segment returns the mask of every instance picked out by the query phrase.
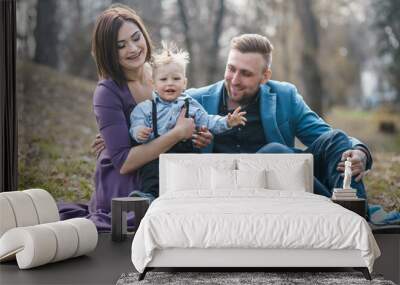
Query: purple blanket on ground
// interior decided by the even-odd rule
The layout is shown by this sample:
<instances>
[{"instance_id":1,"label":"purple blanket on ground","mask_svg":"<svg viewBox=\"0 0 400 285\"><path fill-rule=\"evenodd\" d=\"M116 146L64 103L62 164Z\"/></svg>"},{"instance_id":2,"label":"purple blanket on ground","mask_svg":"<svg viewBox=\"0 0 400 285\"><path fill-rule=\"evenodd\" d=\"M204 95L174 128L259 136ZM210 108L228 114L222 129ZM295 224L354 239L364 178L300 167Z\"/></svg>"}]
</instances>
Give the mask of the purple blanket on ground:
<instances>
[{"instance_id":1,"label":"purple blanket on ground","mask_svg":"<svg viewBox=\"0 0 400 285\"><path fill-rule=\"evenodd\" d=\"M87 204L75 203L67 203L61 202L57 204L59 209L60 219L63 220L79 217L84 217L92 220L95 224L99 232L111 232L111 212L106 212L100 209L95 212L90 212ZM134 213L130 212L127 216L128 231L136 230L135 220L134 217Z\"/></svg>"}]
</instances>

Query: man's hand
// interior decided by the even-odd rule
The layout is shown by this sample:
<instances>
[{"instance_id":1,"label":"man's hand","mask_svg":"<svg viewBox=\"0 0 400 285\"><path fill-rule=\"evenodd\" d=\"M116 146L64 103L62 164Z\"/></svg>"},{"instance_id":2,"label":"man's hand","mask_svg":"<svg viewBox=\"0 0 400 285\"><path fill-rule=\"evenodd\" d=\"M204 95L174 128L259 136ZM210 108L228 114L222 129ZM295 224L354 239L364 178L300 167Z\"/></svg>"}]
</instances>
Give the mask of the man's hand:
<instances>
[{"instance_id":1,"label":"man's hand","mask_svg":"<svg viewBox=\"0 0 400 285\"><path fill-rule=\"evenodd\" d=\"M244 116L246 113L245 111L241 112L240 113L241 107L239 106L234 110L232 114L230 113L228 113L227 118L227 123L230 128L240 125L245 125L247 120Z\"/></svg>"},{"instance_id":2,"label":"man's hand","mask_svg":"<svg viewBox=\"0 0 400 285\"><path fill-rule=\"evenodd\" d=\"M344 162L346 161L347 157L350 157L350 160L352 164L352 176L356 176L355 181L357 182L361 180L368 172L366 169L367 158L365 153L363 151L355 149L356 150L348 150L343 153L341 158L341 162L339 162L337 166L337 170L341 172L344 172L345 166Z\"/></svg>"},{"instance_id":3,"label":"man's hand","mask_svg":"<svg viewBox=\"0 0 400 285\"><path fill-rule=\"evenodd\" d=\"M198 148L202 148L206 147L210 144L213 139L213 135L211 133L205 126L201 126L199 130L192 136L192 140L194 147Z\"/></svg>"},{"instance_id":4,"label":"man's hand","mask_svg":"<svg viewBox=\"0 0 400 285\"><path fill-rule=\"evenodd\" d=\"M100 153L105 149L105 143L103 139L100 134L97 134L96 137L91 146L92 153L96 154L96 157L99 157Z\"/></svg>"},{"instance_id":5,"label":"man's hand","mask_svg":"<svg viewBox=\"0 0 400 285\"><path fill-rule=\"evenodd\" d=\"M148 140L149 137L152 132L152 128L144 127L142 128L138 131L137 136L138 140L140 140L140 142L144 142Z\"/></svg>"}]
</instances>

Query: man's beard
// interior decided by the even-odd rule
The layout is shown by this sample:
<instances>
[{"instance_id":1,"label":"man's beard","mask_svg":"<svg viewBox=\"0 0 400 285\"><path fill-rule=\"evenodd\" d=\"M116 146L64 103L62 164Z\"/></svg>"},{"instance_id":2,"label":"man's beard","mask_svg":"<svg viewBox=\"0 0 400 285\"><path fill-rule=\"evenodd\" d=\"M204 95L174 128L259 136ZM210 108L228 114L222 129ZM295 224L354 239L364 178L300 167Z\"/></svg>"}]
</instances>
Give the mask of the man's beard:
<instances>
[{"instance_id":1,"label":"man's beard","mask_svg":"<svg viewBox=\"0 0 400 285\"><path fill-rule=\"evenodd\" d=\"M228 94L228 97L241 106L245 106L249 104L252 100L253 101L257 94L259 90L259 88L255 89L257 90L251 93L253 94L251 94L248 92L244 92L242 95L240 100L235 100L231 99L233 98L230 91L230 88L228 88L226 82L225 84L225 88Z\"/></svg>"}]
</instances>

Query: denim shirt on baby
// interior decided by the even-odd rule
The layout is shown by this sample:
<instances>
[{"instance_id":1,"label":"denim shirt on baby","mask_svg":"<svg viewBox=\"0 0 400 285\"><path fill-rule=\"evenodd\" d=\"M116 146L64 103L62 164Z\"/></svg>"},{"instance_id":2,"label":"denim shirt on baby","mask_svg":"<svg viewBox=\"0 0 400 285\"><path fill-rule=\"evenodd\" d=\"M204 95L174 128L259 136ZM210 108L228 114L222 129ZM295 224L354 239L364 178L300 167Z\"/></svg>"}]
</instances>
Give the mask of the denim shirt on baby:
<instances>
[{"instance_id":1,"label":"denim shirt on baby","mask_svg":"<svg viewBox=\"0 0 400 285\"><path fill-rule=\"evenodd\" d=\"M206 126L212 133L217 134L230 130L227 124L227 117L216 115L209 115L201 105L193 98L183 93L174 101L168 101L164 100L155 92L153 92L153 99L156 103L157 113L157 122L158 134L161 135L165 134L175 126L180 113L185 103L185 99L189 98L189 117L193 117L196 127ZM152 128L152 100L146 100L146 101L139 103L133 110L130 116L130 123L131 123L129 131L133 139L140 143L144 143L154 139L154 132L150 135L148 140L144 141L139 140L137 136L139 130L143 127Z\"/></svg>"}]
</instances>

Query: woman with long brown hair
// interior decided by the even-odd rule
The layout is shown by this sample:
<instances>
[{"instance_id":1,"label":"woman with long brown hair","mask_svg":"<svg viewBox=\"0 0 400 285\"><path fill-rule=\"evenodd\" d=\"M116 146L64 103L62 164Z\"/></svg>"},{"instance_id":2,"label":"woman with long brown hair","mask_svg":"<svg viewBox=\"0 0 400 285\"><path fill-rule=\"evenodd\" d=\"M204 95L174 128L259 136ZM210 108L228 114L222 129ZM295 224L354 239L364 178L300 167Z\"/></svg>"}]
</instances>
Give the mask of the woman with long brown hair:
<instances>
[{"instance_id":1,"label":"woman with long brown hair","mask_svg":"<svg viewBox=\"0 0 400 285\"><path fill-rule=\"evenodd\" d=\"M140 183L136 170L148 162L158 158L159 154L167 151L178 142L192 137L194 130L194 124L192 119L184 117L184 109L175 127L166 134L147 144L136 145L129 135L129 116L134 107L139 103L147 99L151 99L153 89L150 62L152 50L152 42L142 21L135 11L126 6L119 5L110 7L99 16L95 25L92 40L92 54L96 62L99 79L93 98L93 106L99 130L105 146L98 156L95 175L95 191L88 205L60 205L60 214L62 219L79 216L86 216L95 222L99 231L109 231L111 218L110 211L111 198L116 197L125 197L135 190L140 190ZM128 219L128 225L132 225L132 219Z\"/></svg>"}]
</instances>

